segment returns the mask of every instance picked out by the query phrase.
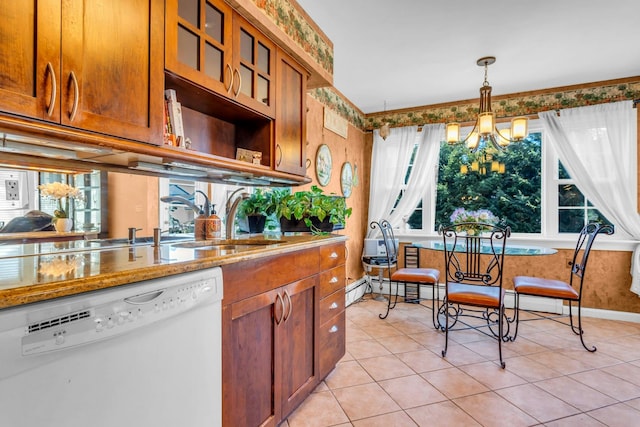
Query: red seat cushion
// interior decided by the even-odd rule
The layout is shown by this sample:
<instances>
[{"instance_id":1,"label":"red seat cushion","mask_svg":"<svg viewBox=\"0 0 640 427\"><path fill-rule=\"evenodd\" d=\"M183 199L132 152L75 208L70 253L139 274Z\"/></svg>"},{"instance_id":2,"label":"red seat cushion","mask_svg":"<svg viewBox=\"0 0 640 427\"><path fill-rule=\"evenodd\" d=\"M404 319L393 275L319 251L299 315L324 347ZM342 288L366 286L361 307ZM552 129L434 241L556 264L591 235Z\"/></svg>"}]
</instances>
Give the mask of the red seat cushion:
<instances>
[{"instance_id":1,"label":"red seat cushion","mask_svg":"<svg viewBox=\"0 0 640 427\"><path fill-rule=\"evenodd\" d=\"M448 302L453 303L472 305L484 307L499 308L500 304L504 297L504 290L501 291L500 287L494 286L473 285L453 282L449 282L447 285L447 294Z\"/></svg>"},{"instance_id":2,"label":"red seat cushion","mask_svg":"<svg viewBox=\"0 0 640 427\"><path fill-rule=\"evenodd\" d=\"M525 276L516 276L514 279L514 288L517 293L561 299L579 300L579 293L564 281Z\"/></svg>"},{"instance_id":3,"label":"red seat cushion","mask_svg":"<svg viewBox=\"0 0 640 427\"><path fill-rule=\"evenodd\" d=\"M397 270L392 275L390 280L394 281L416 283L427 283L434 284L438 283L440 273L438 269L424 268L402 268Z\"/></svg>"}]
</instances>

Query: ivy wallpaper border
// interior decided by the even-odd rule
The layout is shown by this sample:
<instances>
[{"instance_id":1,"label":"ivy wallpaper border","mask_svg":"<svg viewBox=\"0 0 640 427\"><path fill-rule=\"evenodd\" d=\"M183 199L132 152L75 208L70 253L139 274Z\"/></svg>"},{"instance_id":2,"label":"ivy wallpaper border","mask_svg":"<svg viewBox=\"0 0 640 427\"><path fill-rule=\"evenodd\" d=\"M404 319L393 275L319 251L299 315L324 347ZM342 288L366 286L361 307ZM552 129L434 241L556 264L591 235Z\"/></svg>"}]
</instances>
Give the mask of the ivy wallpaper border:
<instances>
[{"instance_id":1,"label":"ivy wallpaper border","mask_svg":"<svg viewBox=\"0 0 640 427\"><path fill-rule=\"evenodd\" d=\"M304 16L287 0L250 0L262 11L300 47L306 52L325 70L333 75L334 65L333 49L313 27L309 24Z\"/></svg>"},{"instance_id":2,"label":"ivy wallpaper border","mask_svg":"<svg viewBox=\"0 0 640 427\"><path fill-rule=\"evenodd\" d=\"M397 112L391 111L366 115L361 112L341 96L330 88L319 88L309 91L310 95L349 121L353 126L364 131L369 131L379 128L385 121L394 127L410 126L437 123L445 123L450 121L467 122L472 122L477 116L479 104L477 100L470 102L452 103L446 106L424 106L402 110ZM637 81L607 84L600 86L554 91L541 94L500 97L492 101L492 109L498 117L511 117L519 115L533 115L543 111L564 109L627 100L640 99L640 76Z\"/></svg>"},{"instance_id":3,"label":"ivy wallpaper border","mask_svg":"<svg viewBox=\"0 0 640 427\"><path fill-rule=\"evenodd\" d=\"M619 83L588 88L584 88L533 95L527 95L512 97L503 97L492 102L492 109L498 118L525 115L533 115L543 111L557 110L640 98L640 78L638 82ZM389 122L391 126L406 126L439 123L445 123L450 121L471 122L476 119L479 108L479 102L475 101L471 103L462 103L440 107L419 107L396 112L379 113L368 115L363 130L372 130L380 127L384 121Z\"/></svg>"}]
</instances>

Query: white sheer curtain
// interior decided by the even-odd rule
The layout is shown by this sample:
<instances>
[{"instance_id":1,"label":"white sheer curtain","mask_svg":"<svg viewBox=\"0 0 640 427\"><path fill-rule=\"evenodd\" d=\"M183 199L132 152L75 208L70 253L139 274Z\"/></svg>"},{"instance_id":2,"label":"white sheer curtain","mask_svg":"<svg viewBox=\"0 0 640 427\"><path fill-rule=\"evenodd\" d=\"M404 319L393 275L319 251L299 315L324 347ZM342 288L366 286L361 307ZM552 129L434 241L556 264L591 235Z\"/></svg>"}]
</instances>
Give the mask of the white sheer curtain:
<instances>
[{"instance_id":1,"label":"white sheer curtain","mask_svg":"<svg viewBox=\"0 0 640 427\"><path fill-rule=\"evenodd\" d=\"M632 108L632 101L620 102L562 110L559 116L553 111L539 113L550 143L557 152L561 161L569 173L579 184L581 192L610 220L620 229L636 240L640 240L640 216L637 211L637 187L629 182L635 182L637 133L636 124L636 110ZM640 295L640 244L634 251L631 273L633 277L631 291Z\"/></svg>"},{"instance_id":2,"label":"white sheer curtain","mask_svg":"<svg viewBox=\"0 0 640 427\"><path fill-rule=\"evenodd\" d=\"M402 187L410 160L418 126L409 126L411 127L392 128L388 137L384 141L380 136L378 130L374 130L371 169L368 224L372 222L388 218ZM367 237L372 237L376 234L377 230L368 229Z\"/></svg>"},{"instance_id":3,"label":"white sheer curtain","mask_svg":"<svg viewBox=\"0 0 640 427\"><path fill-rule=\"evenodd\" d=\"M419 144L411 173L402 197L395 209L389 216L389 221L395 229L403 224L402 218L407 215L410 215L416 208L430 186L435 186L437 182L437 177L439 161L440 143L442 141L444 133L444 124L434 124L423 126L420 136ZM427 201L423 199L423 209L427 208Z\"/></svg>"}]
</instances>

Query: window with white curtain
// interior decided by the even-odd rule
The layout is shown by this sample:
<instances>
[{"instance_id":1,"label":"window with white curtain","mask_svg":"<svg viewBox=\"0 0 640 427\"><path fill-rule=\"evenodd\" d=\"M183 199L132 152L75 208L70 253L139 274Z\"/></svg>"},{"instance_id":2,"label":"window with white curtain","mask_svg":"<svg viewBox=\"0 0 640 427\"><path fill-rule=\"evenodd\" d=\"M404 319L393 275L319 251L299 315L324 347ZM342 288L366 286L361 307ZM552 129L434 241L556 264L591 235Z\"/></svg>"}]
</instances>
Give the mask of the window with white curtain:
<instances>
[{"instance_id":1,"label":"window with white curtain","mask_svg":"<svg viewBox=\"0 0 640 427\"><path fill-rule=\"evenodd\" d=\"M583 226L589 222L599 222L607 224L612 224L583 194L580 190L577 182L571 177L562 163L558 159L557 164L557 207L553 210L557 212L557 227L552 227L559 233L579 233Z\"/></svg>"},{"instance_id":2,"label":"window with white curtain","mask_svg":"<svg viewBox=\"0 0 640 427\"><path fill-rule=\"evenodd\" d=\"M406 191L410 175L414 168L414 164L419 145L422 140L420 136L420 131L416 133L415 140L406 174L405 174L403 186L402 186L392 210L393 213ZM405 215L402 219L406 229L422 229L423 220L422 203L422 199L411 215Z\"/></svg>"},{"instance_id":3,"label":"window with white curtain","mask_svg":"<svg viewBox=\"0 0 640 427\"><path fill-rule=\"evenodd\" d=\"M437 191L426 190L419 205L408 220L409 228L414 232L434 233L440 224L447 223L454 207L464 207L471 210L488 208L510 225L514 234L548 237L569 236L580 231L583 225L590 221L610 222L580 191L578 182L571 178L551 146L544 143L545 135L539 120L531 120L529 126L530 137L526 142L512 144L502 154L498 153L483 164L486 170L482 170L482 160L477 170L472 170L473 157L464 146L458 146L453 149L443 142L440 159ZM490 169L492 161L505 164L504 174ZM424 202L435 205L435 209L423 209ZM438 199L438 194L447 196L446 202ZM463 165L467 166L465 173L460 170ZM636 179L630 175L629 180Z\"/></svg>"}]
</instances>

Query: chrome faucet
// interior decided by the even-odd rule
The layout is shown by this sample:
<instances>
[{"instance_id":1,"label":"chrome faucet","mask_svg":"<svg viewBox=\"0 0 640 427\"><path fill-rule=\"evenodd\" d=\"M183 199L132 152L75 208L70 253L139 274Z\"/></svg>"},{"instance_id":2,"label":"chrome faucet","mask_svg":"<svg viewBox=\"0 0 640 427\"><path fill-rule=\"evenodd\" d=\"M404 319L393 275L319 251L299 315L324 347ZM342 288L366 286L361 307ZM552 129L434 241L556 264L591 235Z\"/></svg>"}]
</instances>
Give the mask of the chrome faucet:
<instances>
[{"instance_id":1,"label":"chrome faucet","mask_svg":"<svg viewBox=\"0 0 640 427\"><path fill-rule=\"evenodd\" d=\"M205 203L202 208L196 205L185 198L181 196L164 196L160 198L161 201L167 203L178 202L186 205L192 209L196 215L203 214L210 215L210 204L209 199L205 193L199 190L196 190L195 193L199 193L203 195L205 199Z\"/></svg>"},{"instance_id":2,"label":"chrome faucet","mask_svg":"<svg viewBox=\"0 0 640 427\"><path fill-rule=\"evenodd\" d=\"M234 225L238 207L240 203L244 200L248 199L250 196L248 193L243 191L241 194L232 201L234 195L240 191L244 190L244 188L240 188L232 193L229 197L227 201L226 208L225 223L226 229L226 239L235 239L235 229Z\"/></svg>"},{"instance_id":3,"label":"chrome faucet","mask_svg":"<svg viewBox=\"0 0 640 427\"><path fill-rule=\"evenodd\" d=\"M200 193L204 197L205 201L202 207L199 206L182 196L164 196L160 198L161 201L167 203L180 203L187 206L192 209L195 214L193 221L194 228L193 232L195 240L205 240L207 237L207 219L205 219L211 215L211 205L208 196L203 191L197 190L193 193L194 202L195 200L196 193ZM181 231L183 230L180 222L176 220L177 221Z\"/></svg>"},{"instance_id":4,"label":"chrome faucet","mask_svg":"<svg viewBox=\"0 0 640 427\"><path fill-rule=\"evenodd\" d=\"M141 228L130 227L129 229L128 227L128 243L132 245L136 243L136 232L142 230Z\"/></svg>"}]
</instances>

